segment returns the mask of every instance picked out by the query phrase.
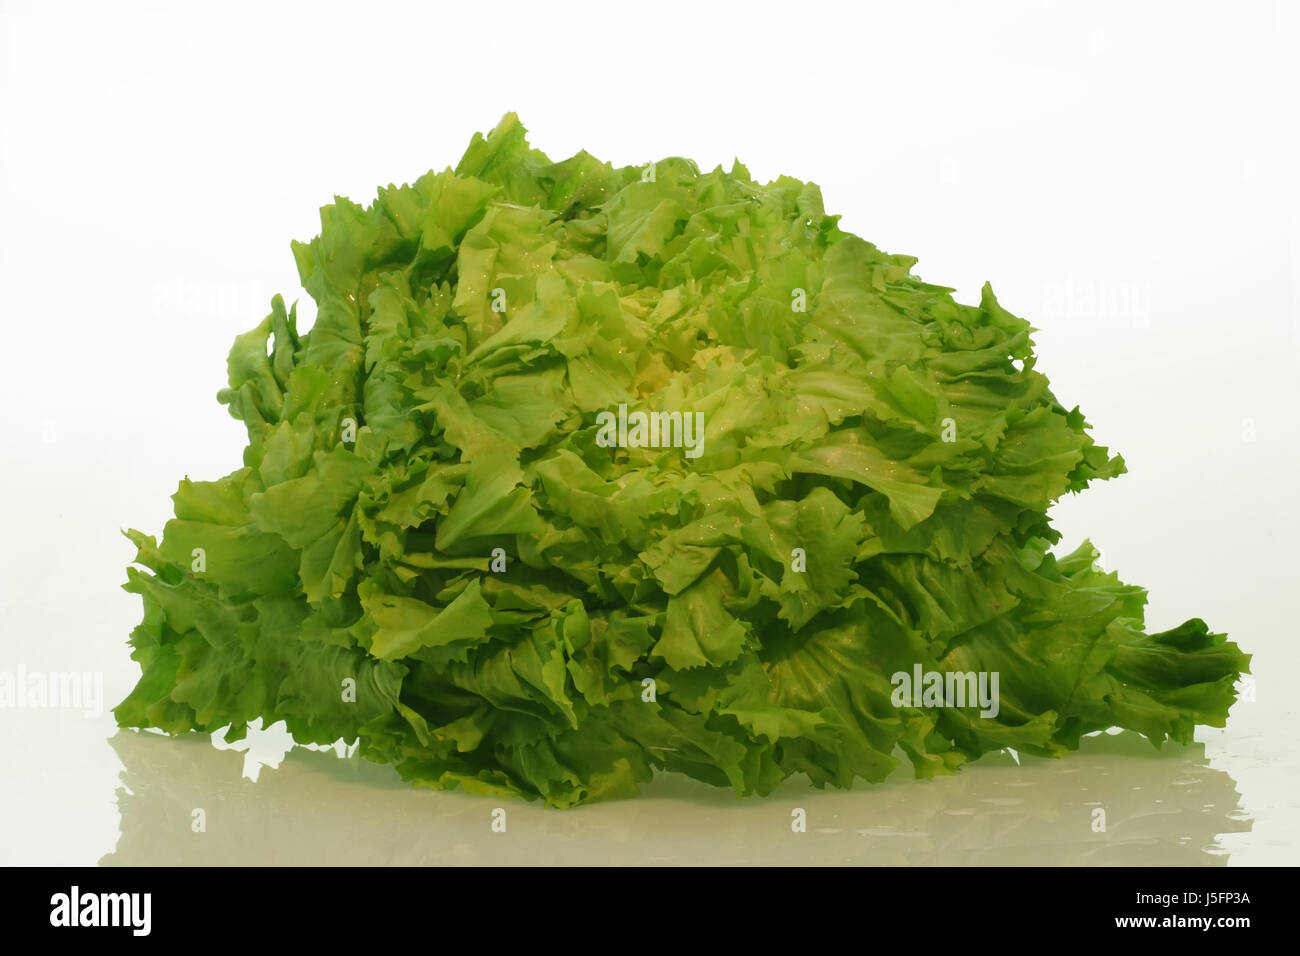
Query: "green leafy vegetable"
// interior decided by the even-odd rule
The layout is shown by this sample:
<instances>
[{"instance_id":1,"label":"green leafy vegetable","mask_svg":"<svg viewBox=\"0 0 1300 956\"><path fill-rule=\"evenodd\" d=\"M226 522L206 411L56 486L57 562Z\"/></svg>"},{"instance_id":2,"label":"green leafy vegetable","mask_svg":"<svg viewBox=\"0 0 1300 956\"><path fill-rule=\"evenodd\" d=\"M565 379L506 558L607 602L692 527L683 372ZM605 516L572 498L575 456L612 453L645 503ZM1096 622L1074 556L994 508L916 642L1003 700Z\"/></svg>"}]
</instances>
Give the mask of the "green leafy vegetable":
<instances>
[{"instance_id":1,"label":"green leafy vegetable","mask_svg":"<svg viewBox=\"0 0 1300 956\"><path fill-rule=\"evenodd\" d=\"M1091 544L1057 558L1046 510L1060 496L1124 471L1123 461L1092 441L1081 413L1060 406L1035 368L1028 324L1001 308L988 287L975 307L912 275L913 258L888 254L837 227L815 185L784 177L762 186L740 165L704 173L682 158L617 169L584 153L556 163L529 146L514 115L475 139L456 168L382 190L368 209L341 198L321 211L321 236L292 250L317 317L307 333L278 296L264 322L236 339L221 400L248 428L243 467L217 482L181 481L161 542L132 530L138 554L125 588L143 597L145 617L130 639L144 676L115 712L120 724L179 733L283 720L299 742L360 741L361 753L420 785L540 798L557 807L631 794L659 768L761 794L796 772L820 786L882 780L905 754L921 778L947 772L991 749L1062 755L1089 732L1116 726L1187 743L1197 723L1222 727L1248 657L1197 619L1158 635L1143 632L1144 592L1095 567Z\"/></svg>"}]
</instances>

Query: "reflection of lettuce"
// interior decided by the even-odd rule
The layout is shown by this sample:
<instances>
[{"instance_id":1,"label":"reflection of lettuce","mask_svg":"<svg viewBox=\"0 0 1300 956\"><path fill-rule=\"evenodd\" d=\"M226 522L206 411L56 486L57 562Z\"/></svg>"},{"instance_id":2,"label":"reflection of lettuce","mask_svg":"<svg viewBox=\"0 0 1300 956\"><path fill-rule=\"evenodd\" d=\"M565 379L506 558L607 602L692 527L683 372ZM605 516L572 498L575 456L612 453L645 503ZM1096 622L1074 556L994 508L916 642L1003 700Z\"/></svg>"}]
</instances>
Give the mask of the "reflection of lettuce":
<instances>
[{"instance_id":1,"label":"reflection of lettuce","mask_svg":"<svg viewBox=\"0 0 1300 956\"><path fill-rule=\"evenodd\" d=\"M1202 743L1154 752L1142 738L1128 733L1087 736L1069 762L993 753L971 767L921 788L899 775L879 786L817 795L815 802L792 780L772 795L786 806L806 806L811 824L801 839L773 842L768 812L717 814L730 795L676 775L664 775L645 787L646 806L610 805L580 816L549 813L537 805L509 808L510 840L502 842L484 823L484 808L476 797L448 794L434 806L385 767L302 747L292 749L277 767L262 767L256 782L241 776L244 754L215 748L199 734L170 740L156 733L121 730L109 741L124 767L116 797L121 818L118 844L99 863L123 866L550 864L666 863L679 864L826 863L915 865L1224 865L1253 827L1230 776L1208 766ZM197 806L205 811L209 836L197 839L191 827ZM1098 807L1105 811L1105 832L1092 829Z\"/></svg>"},{"instance_id":2,"label":"reflection of lettuce","mask_svg":"<svg viewBox=\"0 0 1300 956\"><path fill-rule=\"evenodd\" d=\"M1076 747L1082 733L1114 725L1187 742L1196 723L1222 726L1247 657L1197 619L1154 636L1142 632L1143 591L1095 568L1090 544L1061 559L1044 511L1061 495L1124 469L1087 435L1084 417L1057 404L1034 365L1028 325L1000 307L987 287L977 307L911 275L912 258L887 255L835 226L815 186L787 178L759 186L740 165L703 174L684 159L618 170L583 153L556 164L528 146L513 114L449 170L383 191L368 210L342 199L322 210L322 235L293 251L318 317L305 334L278 297L268 318L234 343L223 401L249 429L243 468L216 482L181 482L161 543L132 531L139 553L126 588L143 596L146 616L131 639L144 676L116 713L120 723L177 732L283 719L299 741L361 740L363 753L423 785L542 797L555 806L630 794L659 767L760 794L796 771L820 785L885 778L900 747L924 778L1004 746L1050 756ZM893 706L891 673L925 671L998 671L1001 697L996 719L970 708ZM679 447L604 447L596 417L622 404L635 411L702 412L707 426L700 458Z\"/></svg>"}]
</instances>

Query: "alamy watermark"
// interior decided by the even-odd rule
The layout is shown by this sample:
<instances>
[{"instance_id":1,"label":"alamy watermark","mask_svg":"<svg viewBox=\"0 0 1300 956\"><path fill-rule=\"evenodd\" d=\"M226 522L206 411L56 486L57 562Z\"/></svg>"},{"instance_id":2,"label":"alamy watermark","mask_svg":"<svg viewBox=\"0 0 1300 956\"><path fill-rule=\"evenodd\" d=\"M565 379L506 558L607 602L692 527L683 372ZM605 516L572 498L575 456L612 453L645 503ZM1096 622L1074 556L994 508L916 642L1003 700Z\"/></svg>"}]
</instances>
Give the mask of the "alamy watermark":
<instances>
[{"instance_id":1,"label":"alamy watermark","mask_svg":"<svg viewBox=\"0 0 1300 956\"><path fill-rule=\"evenodd\" d=\"M153 288L153 315L165 317L180 316L195 318L220 318L251 314L258 308L253 289L247 283L194 283L179 275L173 281L156 283Z\"/></svg>"},{"instance_id":2,"label":"alamy watermark","mask_svg":"<svg viewBox=\"0 0 1300 956\"><path fill-rule=\"evenodd\" d=\"M97 719L104 713L104 677L102 672L64 672L30 671L21 663L15 671L0 671L0 709L13 708L44 709L80 709L87 719Z\"/></svg>"},{"instance_id":3,"label":"alamy watermark","mask_svg":"<svg viewBox=\"0 0 1300 956\"><path fill-rule=\"evenodd\" d=\"M151 931L151 892L91 893L83 893L78 885L72 885L68 893L56 893L51 898L50 925L56 927L130 927L134 936L148 936Z\"/></svg>"},{"instance_id":4,"label":"alamy watermark","mask_svg":"<svg viewBox=\"0 0 1300 956\"><path fill-rule=\"evenodd\" d=\"M627 404L619 404L617 413L606 410L598 413L595 420L599 428L596 441L599 447L652 448L683 448L686 458L699 458L703 452L705 423L703 412L660 411L650 412L640 410L629 412Z\"/></svg>"},{"instance_id":5,"label":"alamy watermark","mask_svg":"<svg viewBox=\"0 0 1300 956\"><path fill-rule=\"evenodd\" d=\"M1060 320L1116 319L1125 321L1138 330L1150 328L1153 320L1153 289L1151 283L1142 281L1083 279L1068 275L1062 281L1049 283L1044 286L1041 310L1045 317Z\"/></svg>"},{"instance_id":6,"label":"alamy watermark","mask_svg":"<svg viewBox=\"0 0 1300 956\"><path fill-rule=\"evenodd\" d=\"M891 702L896 707L980 707L980 717L995 718L999 712L999 672L924 671L918 662L911 673L900 671L890 675L894 689L891 695Z\"/></svg>"}]
</instances>

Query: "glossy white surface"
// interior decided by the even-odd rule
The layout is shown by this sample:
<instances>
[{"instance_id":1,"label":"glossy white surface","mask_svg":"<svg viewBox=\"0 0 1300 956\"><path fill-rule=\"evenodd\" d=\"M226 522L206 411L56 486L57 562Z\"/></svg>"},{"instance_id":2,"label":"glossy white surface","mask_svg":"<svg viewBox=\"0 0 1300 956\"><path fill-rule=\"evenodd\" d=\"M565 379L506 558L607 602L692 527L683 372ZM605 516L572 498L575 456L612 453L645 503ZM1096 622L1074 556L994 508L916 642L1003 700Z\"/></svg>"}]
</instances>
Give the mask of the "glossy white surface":
<instances>
[{"instance_id":1,"label":"glossy white surface","mask_svg":"<svg viewBox=\"0 0 1300 956\"><path fill-rule=\"evenodd\" d=\"M169 741L156 736L124 733L113 744L126 768L118 795L123 834L102 864L490 864L574 863L655 864L1145 865L1222 865L1252 825L1230 775L1207 764L1201 746L1153 757L1142 739L1111 737L1093 739L1083 754L1070 761L990 759L961 774L928 785L904 778L849 792L816 792L792 781L763 800L745 801L678 775L657 779L638 800L561 812L460 794L429 794L406 786L384 767L298 748L255 783L239 776L241 757L197 741ZM792 814L797 807L807 812L807 832L791 832ZM205 810L208 831L192 833L193 809ZM492 831L492 813L499 806L506 811L505 833ZM1093 831L1093 809L1106 809L1106 832Z\"/></svg>"}]
</instances>

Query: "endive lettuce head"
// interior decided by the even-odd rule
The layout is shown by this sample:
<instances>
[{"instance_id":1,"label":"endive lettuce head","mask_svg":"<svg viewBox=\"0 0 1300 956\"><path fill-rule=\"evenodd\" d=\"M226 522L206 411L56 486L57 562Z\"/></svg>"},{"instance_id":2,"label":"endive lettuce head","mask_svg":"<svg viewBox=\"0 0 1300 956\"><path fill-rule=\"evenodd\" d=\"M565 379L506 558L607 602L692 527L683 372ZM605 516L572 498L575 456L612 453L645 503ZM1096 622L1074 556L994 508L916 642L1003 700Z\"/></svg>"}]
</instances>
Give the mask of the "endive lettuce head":
<instances>
[{"instance_id":1,"label":"endive lettuce head","mask_svg":"<svg viewBox=\"0 0 1300 956\"><path fill-rule=\"evenodd\" d=\"M235 340L220 401L248 427L243 466L218 481L181 481L161 541L129 531L139 550L126 589L143 596L145 617L130 639L144 676L115 713L121 725L242 734L250 720L283 721L299 742L360 741L360 752L422 785L538 797L557 807L632 793L659 768L756 794L799 772L819 786L882 780L904 758L925 778L993 749L1060 755L1090 732L1115 726L1186 743L1197 723L1222 727L1248 657L1196 619L1163 634L1143 631L1144 592L1096 566L1089 542L1062 558L1046 512L1058 497L1124 471L1123 461L1092 440L1083 415L1058 403L1035 364L1028 323L1002 308L987 285L975 305L913 275L913 258L889 254L838 227L815 185L786 177L761 185L741 165L704 172L683 158L618 169L585 153L557 163L529 146L513 113L485 137L476 135L458 166L383 190L368 208L341 198L321 210L321 235L292 249L317 317L307 333L278 296L260 325Z\"/></svg>"}]
</instances>

